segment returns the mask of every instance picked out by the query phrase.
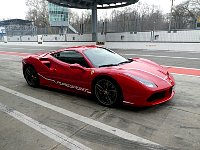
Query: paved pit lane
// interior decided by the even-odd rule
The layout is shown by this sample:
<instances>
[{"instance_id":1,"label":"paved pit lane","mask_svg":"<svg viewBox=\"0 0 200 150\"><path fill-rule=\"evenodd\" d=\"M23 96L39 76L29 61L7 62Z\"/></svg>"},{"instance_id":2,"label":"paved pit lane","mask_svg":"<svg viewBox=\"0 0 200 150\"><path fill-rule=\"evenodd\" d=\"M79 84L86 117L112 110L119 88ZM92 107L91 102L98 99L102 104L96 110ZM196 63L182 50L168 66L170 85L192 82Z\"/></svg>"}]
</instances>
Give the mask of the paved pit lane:
<instances>
[{"instance_id":1,"label":"paved pit lane","mask_svg":"<svg viewBox=\"0 0 200 150\"><path fill-rule=\"evenodd\" d=\"M0 146L0 150L20 150L31 149L35 150L44 149L52 150L71 149L93 149L97 150L108 149L118 149L122 150L135 149L143 150L156 149L168 149L199 150L200 144L200 103L199 99L200 95L200 77L183 75L174 75L176 82L176 93L174 98L170 101L166 103L152 107L146 108L137 108L126 106L119 108L109 108L101 106L95 102L95 100L89 97L85 97L66 92L45 88L32 88L27 85L23 77L21 69L21 57L20 53L37 53L43 51L49 51L57 49L59 47L42 47L14 46L0 46L0 52L17 52L14 54L8 53L0 54ZM196 53L178 52L174 54L169 52L161 51L127 51L115 50L123 55L128 53L132 57L143 55L168 56L177 57L200 58L200 53ZM196 68L200 70L200 66L194 60L190 59L186 60L177 58L177 60L168 64L169 58L159 59L156 58L155 62L169 66ZM156 57L146 56L146 58L153 60Z\"/></svg>"}]
</instances>

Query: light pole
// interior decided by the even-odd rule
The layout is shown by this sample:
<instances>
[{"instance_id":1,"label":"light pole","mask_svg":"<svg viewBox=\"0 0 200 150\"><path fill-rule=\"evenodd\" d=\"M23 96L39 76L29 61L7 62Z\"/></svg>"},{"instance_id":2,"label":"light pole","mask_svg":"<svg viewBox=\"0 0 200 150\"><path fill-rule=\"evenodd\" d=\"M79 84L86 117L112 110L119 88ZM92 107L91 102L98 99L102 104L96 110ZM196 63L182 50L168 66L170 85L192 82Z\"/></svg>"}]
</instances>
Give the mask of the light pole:
<instances>
[{"instance_id":1,"label":"light pole","mask_svg":"<svg viewBox=\"0 0 200 150\"><path fill-rule=\"evenodd\" d=\"M171 31L171 27L172 19L172 11L174 3L175 0L170 0L172 1L171 6L170 18L169 23L169 33Z\"/></svg>"},{"instance_id":2,"label":"light pole","mask_svg":"<svg viewBox=\"0 0 200 150\"><path fill-rule=\"evenodd\" d=\"M93 22L92 27L92 39L95 43L96 42L98 41L97 32L97 1L95 0L94 1L92 9L92 18Z\"/></svg>"}]
</instances>

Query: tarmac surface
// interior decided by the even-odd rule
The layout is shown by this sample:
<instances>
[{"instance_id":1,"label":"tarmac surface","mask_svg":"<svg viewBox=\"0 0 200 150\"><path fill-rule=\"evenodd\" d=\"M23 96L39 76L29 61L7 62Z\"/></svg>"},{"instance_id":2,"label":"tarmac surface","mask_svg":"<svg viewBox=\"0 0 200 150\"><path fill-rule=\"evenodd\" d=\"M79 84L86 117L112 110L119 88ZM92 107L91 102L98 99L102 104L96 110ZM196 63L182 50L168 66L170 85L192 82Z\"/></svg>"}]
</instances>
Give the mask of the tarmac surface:
<instances>
[{"instance_id":1,"label":"tarmac surface","mask_svg":"<svg viewBox=\"0 0 200 150\"><path fill-rule=\"evenodd\" d=\"M0 150L38 150L42 149L49 150L78 149L90 149L101 150L105 149L124 150L155 150L169 149L192 150L200 150L200 74L196 76L190 76L186 75L174 74L176 82L176 94L172 100L163 104L146 108L136 108L128 106L123 106L119 108L109 108L101 106L93 99L89 97L85 97L66 92L45 88L32 88L28 86L22 74L21 57L27 53L35 53L56 50L60 47L28 46L12 46L0 45ZM136 50L114 50L127 58L134 57L143 57L154 61L162 65L188 68L192 68L196 70L200 70L200 51L170 51Z\"/></svg>"}]
</instances>

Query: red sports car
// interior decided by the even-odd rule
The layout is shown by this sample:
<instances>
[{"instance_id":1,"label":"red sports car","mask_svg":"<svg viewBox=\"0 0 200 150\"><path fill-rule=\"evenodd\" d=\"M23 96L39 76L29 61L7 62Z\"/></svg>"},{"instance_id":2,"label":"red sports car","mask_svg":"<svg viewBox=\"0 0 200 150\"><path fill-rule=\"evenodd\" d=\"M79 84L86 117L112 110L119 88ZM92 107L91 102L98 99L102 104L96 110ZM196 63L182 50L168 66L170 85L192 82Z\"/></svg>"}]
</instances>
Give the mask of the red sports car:
<instances>
[{"instance_id":1,"label":"red sports car","mask_svg":"<svg viewBox=\"0 0 200 150\"><path fill-rule=\"evenodd\" d=\"M51 52L45 53L35 54L24 57L22 61L23 65L23 73L28 85L33 87L44 86L65 90L82 94L94 95L100 104L107 106L113 106L122 103L138 106L151 106L165 102L171 99L175 93L173 88L175 84L173 76L169 74L167 70L161 66L149 60L141 58L135 58L127 59L108 49L97 46L81 46L77 47L72 47Z\"/></svg>"}]
</instances>

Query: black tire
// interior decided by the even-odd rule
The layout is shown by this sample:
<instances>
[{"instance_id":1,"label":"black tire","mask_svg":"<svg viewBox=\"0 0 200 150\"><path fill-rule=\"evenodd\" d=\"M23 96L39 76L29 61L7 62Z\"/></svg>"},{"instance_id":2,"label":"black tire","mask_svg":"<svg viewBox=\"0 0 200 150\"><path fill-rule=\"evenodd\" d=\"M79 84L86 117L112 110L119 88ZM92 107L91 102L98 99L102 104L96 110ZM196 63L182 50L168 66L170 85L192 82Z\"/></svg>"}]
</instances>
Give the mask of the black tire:
<instances>
[{"instance_id":1,"label":"black tire","mask_svg":"<svg viewBox=\"0 0 200 150\"><path fill-rule=\"evenodd\" d=\"M39 87L39 77L37 73L33 67L32 66L28 66L24 68L23 71L24 77L26 80L29 86L34 87Z\"/></svg>"},{"instance_id":2,"label":"black tire","mask_svg":"<svg viewBox=\"0 0 200 150\"><path fill-rule=\"evenodd\" d=\"M121 96L122 97L120 93L121 93L119 87L113 80L105 78L101 78L103 79L98 79L95 83L93 89L94 87L93 91L94 89L94 95L95 97L101 105L107 106L110 107L117 106L115 105L120 104L121 100Z\"/></svg>"}]
</instances>

